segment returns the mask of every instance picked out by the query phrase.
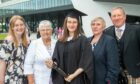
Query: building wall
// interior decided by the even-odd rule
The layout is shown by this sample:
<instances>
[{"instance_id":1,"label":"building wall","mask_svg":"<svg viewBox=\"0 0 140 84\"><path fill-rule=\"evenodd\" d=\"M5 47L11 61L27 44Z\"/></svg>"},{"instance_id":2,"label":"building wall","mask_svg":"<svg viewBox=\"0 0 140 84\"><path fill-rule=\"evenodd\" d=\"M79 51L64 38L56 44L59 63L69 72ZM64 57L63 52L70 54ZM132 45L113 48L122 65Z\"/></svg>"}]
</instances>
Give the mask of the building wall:
<instances>
[{"instance_id":1,"label":"building wall","mask_svg":"<svg viewBox=\"0 0 140 84\"><path fill-rule=\"evenodd\" d=\"M86 34L86 36L91 36L92 34L91 28L90 26L91 20L97 16L100 16L104 18L106 22L106 27L110 27L108 26L112 25L112 23L109 15L108 14L111 10L112 8L116 6L120 6L124 7L124 8L126 12L126 14L131 15L140 16L140 11L138 11L140 7L140 5L128 4L115 3L103 2L99 2L91 0L72 0L72 1L74 8L75 8L87 14L87 16L83 16L82 18L83 22L83 28Z\"/></svg>"}]
</instances>

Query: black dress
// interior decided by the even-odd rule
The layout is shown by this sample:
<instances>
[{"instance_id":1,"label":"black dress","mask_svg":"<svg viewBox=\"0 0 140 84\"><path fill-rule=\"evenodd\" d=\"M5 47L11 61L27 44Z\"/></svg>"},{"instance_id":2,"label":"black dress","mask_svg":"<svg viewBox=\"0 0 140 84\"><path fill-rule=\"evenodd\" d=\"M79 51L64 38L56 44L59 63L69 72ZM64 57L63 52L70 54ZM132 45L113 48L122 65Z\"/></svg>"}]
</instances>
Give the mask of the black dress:
<instances>
[{"instance_id":1,"label":"black dress","mask_svg":"<svg viewBox=\"0 0 140 84\"><path fill-rule=\"evenodd\" d=\"M90 43L88 42L86 37L81 35L77 39L68 41L66 42L62 42L58 41L56 44L55 50L53 56L53 60L57 62L59 67L63 69L67 74L71 74L75 72L78 68L83 68L84 70L84 72L79 75L73 80L69 83L64 80L64 77L63 77L58 73L54 70L52 72L52 76L53 84L92 84L93 82L93 59L91 47Z\"/></svg>"}]
</instances>

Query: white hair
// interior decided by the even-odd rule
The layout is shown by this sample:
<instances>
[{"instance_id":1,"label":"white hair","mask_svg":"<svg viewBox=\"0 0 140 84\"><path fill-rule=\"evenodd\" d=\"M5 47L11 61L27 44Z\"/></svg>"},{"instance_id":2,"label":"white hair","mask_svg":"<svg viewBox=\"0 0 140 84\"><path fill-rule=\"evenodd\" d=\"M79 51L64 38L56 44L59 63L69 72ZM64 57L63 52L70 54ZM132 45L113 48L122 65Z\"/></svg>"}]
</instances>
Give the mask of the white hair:
<instances>
[{"instance_id":1,"label":"white hair","mask_svg":"<svg viewBox=\"0 0 140 84\"><path fill-rule=\"evenodd\" d=\"M48 27L49 26L52 30L52 23L48 20L42 20L39 24L39 29L43 28L44 27Z\"/></svg>"}]
</instances>

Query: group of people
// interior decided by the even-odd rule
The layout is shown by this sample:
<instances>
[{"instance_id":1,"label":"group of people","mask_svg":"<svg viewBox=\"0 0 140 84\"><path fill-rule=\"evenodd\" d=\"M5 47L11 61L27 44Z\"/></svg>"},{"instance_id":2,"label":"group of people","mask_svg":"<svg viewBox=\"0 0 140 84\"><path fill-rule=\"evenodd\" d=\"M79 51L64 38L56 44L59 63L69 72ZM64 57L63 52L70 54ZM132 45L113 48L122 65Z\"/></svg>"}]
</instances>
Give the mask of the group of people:
<instances>
[{"instance_id":1,"label":"group of people","mask_svg":"<svg viewBox=\"0 0 140 84\"><path fill-rule=\"evenodd\" d=\"M83 32L80 32L82 28L79 20L79 16L76 13L72 12L67 15L64 21L63 28L63 33L61 37L56 41L51 37L52 33L52 23L48 20L44 20L39 23L38 30L40 34L40 38L32 41L29 40L26 30L27 30L27 26L24 19L20 15L15 15L10 19L8 36L3 43L0 48L0 84L118 84L118 77L121 71L125 72L128 77L128 84L140 84L140 28L137 26L133 26L126 23L126 15L124 9L121 7L116 7L111 10L111 18L113 25L106 29L106 24L105 20L101 17L95 17L91 22L91 29L94 35L88 38L87 38ZM60 72L54 69L54 64L65 73L68 75L64 77Z\"/></svg>"}]
</instances>

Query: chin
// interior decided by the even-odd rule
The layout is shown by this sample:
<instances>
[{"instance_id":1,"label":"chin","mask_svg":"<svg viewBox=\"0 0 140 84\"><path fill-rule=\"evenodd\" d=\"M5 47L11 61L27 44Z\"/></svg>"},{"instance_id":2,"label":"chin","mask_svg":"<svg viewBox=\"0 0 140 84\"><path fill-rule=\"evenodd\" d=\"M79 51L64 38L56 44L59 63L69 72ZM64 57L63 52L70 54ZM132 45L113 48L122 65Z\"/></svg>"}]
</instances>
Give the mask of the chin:
<instances>
[{"instance_id":1,"label":"chin","mask_svg":"<svg viewBox=\"0 0 140 84\"><path fill-rule=\"evenodd\" d=\"M19 36L23 35L23 32L20 32L16 34Z\"/></svg>"}]
</instances>

